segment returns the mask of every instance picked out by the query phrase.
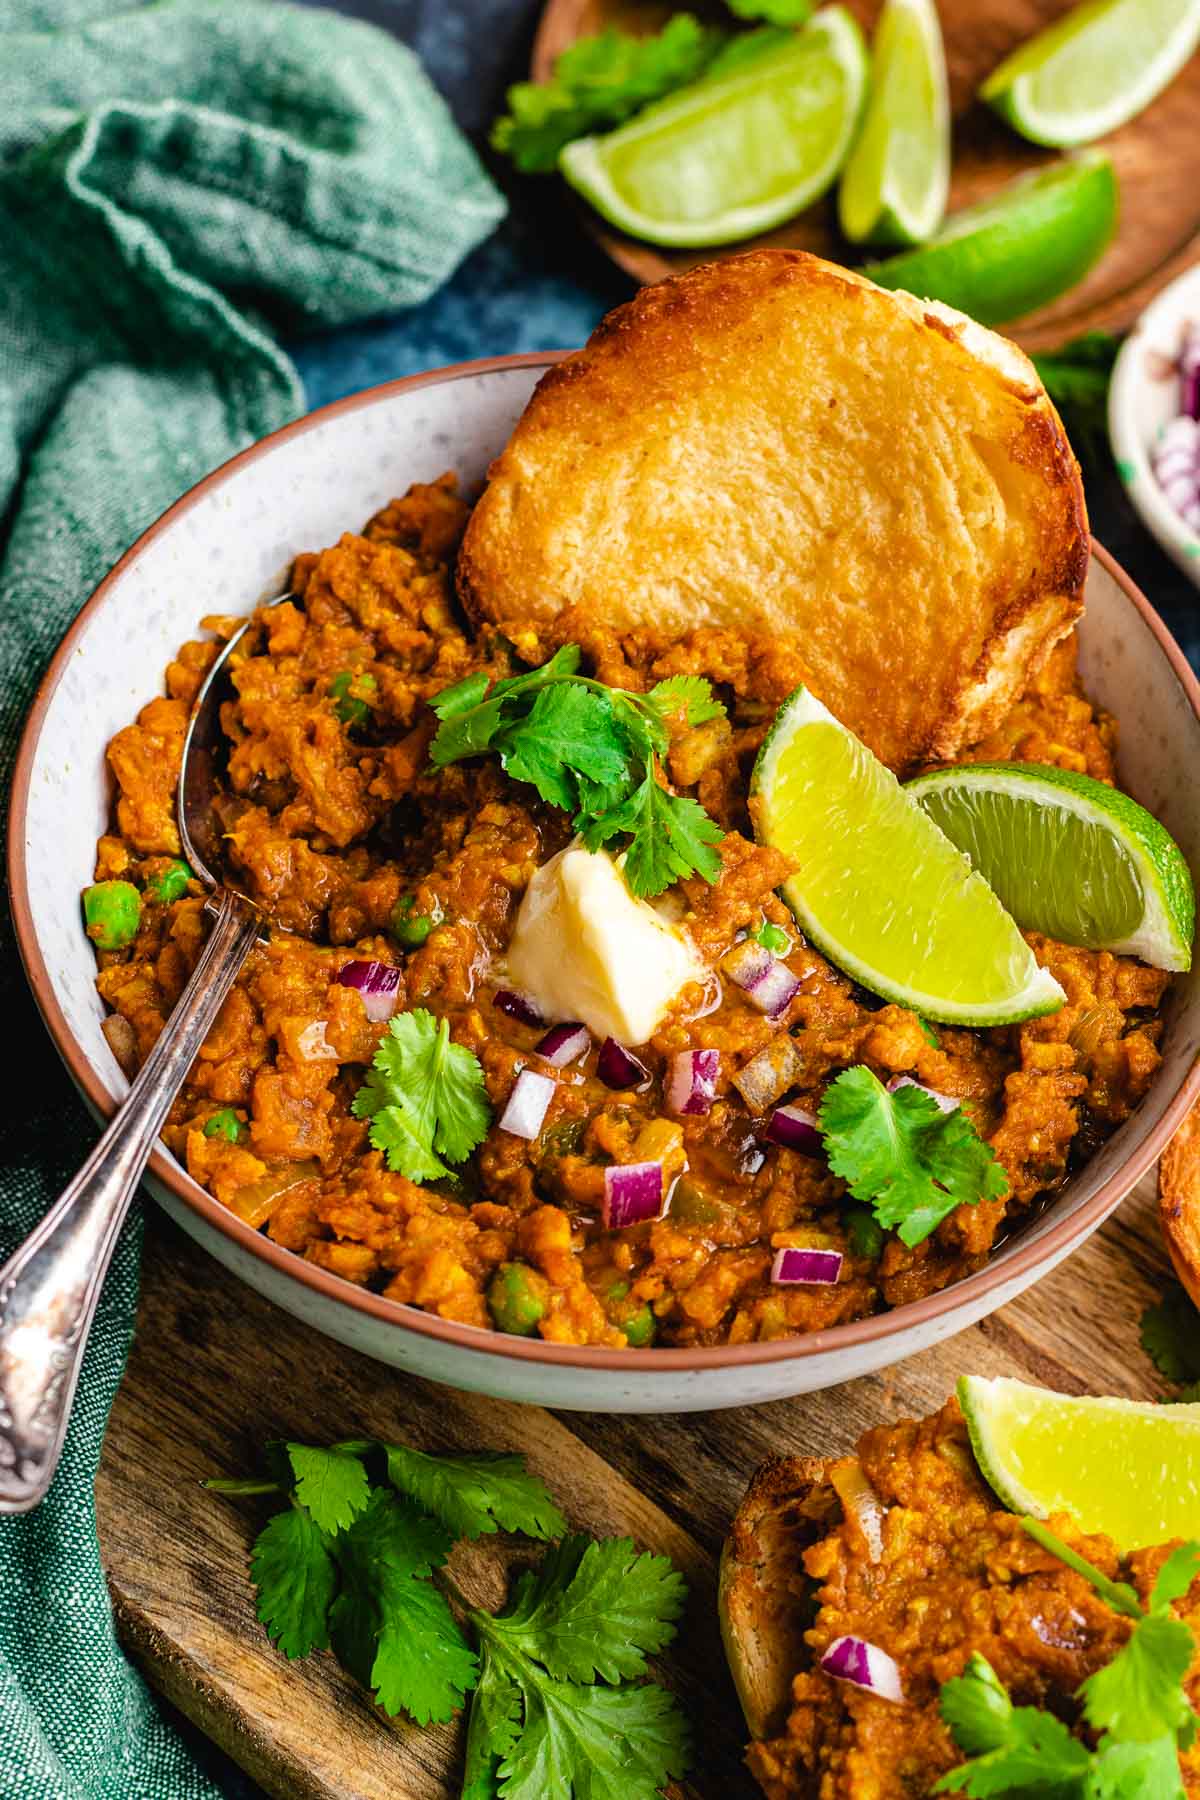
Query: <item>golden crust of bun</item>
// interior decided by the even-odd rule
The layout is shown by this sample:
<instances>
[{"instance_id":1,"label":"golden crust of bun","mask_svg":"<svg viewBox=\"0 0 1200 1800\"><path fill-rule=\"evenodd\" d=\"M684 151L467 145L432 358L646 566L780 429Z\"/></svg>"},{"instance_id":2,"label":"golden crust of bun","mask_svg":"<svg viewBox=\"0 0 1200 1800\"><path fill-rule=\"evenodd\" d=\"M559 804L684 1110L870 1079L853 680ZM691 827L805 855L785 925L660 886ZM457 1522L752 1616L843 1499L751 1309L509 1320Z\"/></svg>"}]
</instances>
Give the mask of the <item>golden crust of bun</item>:
<instances>
[{"instance_id":1,"label":"golden crust of bun","mask_svg":"<svg viewBox=\"0 0 1200 1800\"><path fill-rule=\"evenodd\" d=\"M951 756L995 727L1036 668L1080 613L1090 547L1081 478L1059 419L1029 361L1009 342L942 306L889 292L805 252L764 250L702 266L643 291L604 320L587 345L543 376L474 511L459 558L459 592L472 618L497 624L533 662L551 651L558 613L572 607L619 633L642 629L668 640L706 625L791 639L815 693L895 770Z\"/></svg>"},{"instance_id":2,"label":"golden crust of bun","mask_svg":"<svg viewBox=\"0 0 1200 1800\"><path fill-rule=\"evenodd\" d=\"M1159 1169L1160 1219L1164 1237L1176 1274L1195 1304L1200 1308L1200 1105L1190 1111L1163 1153Z\"/></svg>"},{"instance_id":3,"label":"golden crust of bun","mask_svg":"<svg viewBox=\"0 0 1200 1800\"><path fill-rule=\"evenodd\" d=\"M758 1468L738 1509L722 1553L718 1590L718 1609L725 1652L751 1736L762 1740L782 1733L790 1706L793 1676L809 1657L804 1639L806 1609L802 1600L810 1584L801 1561L805 1551L843 1517L841 1503L828 1480L832 1462L790 1456L773 1458Z\"/></svg>"}]
</instances>

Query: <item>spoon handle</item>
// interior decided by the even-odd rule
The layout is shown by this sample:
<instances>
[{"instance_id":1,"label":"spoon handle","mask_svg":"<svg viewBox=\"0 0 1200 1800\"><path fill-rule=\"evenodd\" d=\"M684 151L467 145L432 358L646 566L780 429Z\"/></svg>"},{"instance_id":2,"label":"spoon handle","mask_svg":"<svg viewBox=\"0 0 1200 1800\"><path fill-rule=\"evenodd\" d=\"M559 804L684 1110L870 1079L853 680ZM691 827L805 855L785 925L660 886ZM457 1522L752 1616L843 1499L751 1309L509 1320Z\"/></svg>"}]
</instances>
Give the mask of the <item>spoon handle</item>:
<instances>
[{"instance_id":1,"label":"spoon handle","mask_svg":"<svg viewBox=\"0 0 1200 1800\"><path fill-rule=\"evenodd\" d=\"M102 1284L120 1228L163 1122L222 1003L258 934L261 918L248 901L228 890L218 891L216 919L200 959L168 1023L91 1155L34 1231L0 1270L0 1515L25 1513L37 1506L46 1493L58 1463L82 1357Z\"/></svg>"}]
</instances>

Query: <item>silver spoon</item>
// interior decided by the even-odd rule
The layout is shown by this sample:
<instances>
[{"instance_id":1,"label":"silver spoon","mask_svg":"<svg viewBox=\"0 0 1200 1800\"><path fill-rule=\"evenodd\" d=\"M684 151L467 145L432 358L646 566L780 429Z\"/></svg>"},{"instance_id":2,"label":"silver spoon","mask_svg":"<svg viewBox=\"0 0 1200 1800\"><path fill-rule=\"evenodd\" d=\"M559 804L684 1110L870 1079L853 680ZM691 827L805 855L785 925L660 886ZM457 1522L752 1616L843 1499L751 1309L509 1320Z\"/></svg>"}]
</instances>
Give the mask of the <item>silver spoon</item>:
<instances>
[{"instance_id":1,"label":"silver spoon","mask_svg":"<svg viewBox=\"0 0 1200 1800\"><path fill-rule=\"evenodd\" d=\"M30 1512L44 1498L57 1468L83 1356L98 1298L120 1229L165 1118L231 986L264 924L257 906L220 880L221 834L212 805L221 735L220 707L233 693L228 660L252 623L250 619L226 644L199 692L185 739L176 813L182 853L209 893L207 908L214 920L205 948L165 1028L89 1158L34 1231L0 1270L0 1515Z\"/></svg>"}]
</instances>

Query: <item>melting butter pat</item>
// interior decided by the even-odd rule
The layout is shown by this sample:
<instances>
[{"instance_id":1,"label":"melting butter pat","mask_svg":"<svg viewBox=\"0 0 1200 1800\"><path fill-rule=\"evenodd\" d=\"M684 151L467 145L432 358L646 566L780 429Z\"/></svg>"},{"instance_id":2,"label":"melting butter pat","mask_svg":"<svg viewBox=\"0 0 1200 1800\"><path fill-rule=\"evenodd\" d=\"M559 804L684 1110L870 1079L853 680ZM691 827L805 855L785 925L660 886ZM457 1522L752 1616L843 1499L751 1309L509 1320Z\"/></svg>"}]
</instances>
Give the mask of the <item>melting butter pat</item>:
<instances>
[{"instance_id":1,"label":"melting butter pat","mask_svg":"<svg viewBox=\"0 0 1200 1800\"><path fill-rule=\"evenodd\" d=\"M705 980L706 970L688 939L651 906L631 893L616 862L607 853L569 846L536 872L521 903L508 953L508 976L513 985L530 996L548 1020L583 1022L596 1036L631 1045L643 1043L651 1036L686 983Z\"/></svg>"}]
</instances>

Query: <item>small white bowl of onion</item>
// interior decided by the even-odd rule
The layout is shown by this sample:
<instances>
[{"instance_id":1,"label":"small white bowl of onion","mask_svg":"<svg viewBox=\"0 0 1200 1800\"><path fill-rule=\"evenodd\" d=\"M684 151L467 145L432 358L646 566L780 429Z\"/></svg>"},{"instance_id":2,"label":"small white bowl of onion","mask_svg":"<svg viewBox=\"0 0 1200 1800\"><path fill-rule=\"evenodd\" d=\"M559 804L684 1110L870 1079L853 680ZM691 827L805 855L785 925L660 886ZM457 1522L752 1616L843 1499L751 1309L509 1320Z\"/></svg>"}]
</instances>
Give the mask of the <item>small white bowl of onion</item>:
<instances>
[{"instance_id":1,"label":"small white bowl of onion","mask_svg":"<svg viewBox=\"0 0 1200 1800\"><path fill-rule=\"evenodd\" d=\"M1169 284L1140 317L1116 358L1109 395L1109 433L1117 468L1136 511L1153 536L1194 583L1200 587L1200 263Z\"/></svg>"}]
</instances>

